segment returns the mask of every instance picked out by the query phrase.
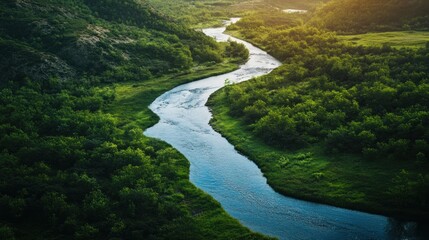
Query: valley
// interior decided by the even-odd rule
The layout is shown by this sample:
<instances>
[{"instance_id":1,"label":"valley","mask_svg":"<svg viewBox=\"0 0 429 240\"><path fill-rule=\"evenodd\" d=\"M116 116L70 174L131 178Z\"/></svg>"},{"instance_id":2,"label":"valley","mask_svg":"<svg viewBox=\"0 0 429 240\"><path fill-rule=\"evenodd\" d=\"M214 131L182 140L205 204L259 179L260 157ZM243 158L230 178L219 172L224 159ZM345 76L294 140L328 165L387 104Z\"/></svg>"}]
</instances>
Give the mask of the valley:
<instances>
[{"instance_id":1,"label":"valley","mask_svg":"<svg viewBox=\"0 0 429 240\"><path fill-rule=\"evenodd\" d=\"M271 239L275 237L282 239L426 239L429 201L428 42L428 3L422 0L397 1L393 0L305 0L203 0L199 1L111 0L8 0L0 3L0 210L0 239ZM240 21L227 27L225 35L221 26L229 17L241 17ZM284 12L288 9L307 10ZM209 112L204 105L208 99Z\"/></svg>"}]
</instances>

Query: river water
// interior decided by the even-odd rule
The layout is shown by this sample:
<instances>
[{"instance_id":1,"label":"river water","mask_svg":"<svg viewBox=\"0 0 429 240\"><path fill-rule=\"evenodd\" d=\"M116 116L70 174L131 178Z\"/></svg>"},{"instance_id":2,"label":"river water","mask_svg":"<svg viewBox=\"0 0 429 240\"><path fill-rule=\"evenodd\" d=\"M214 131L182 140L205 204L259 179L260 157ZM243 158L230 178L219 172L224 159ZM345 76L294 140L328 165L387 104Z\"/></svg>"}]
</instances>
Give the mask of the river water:
<instances>
[{"instance_id":1,"label":"river water","mask_svg":"<svg viewBox=\"0 0 429 240\"><path fill-rule=\"evenodd\" d=\"M150 105L150 109L160 117L160 122L145 131L145 135L166 141L181 152L190 162L190 179L192 183L215 198L227 212L251 230L282 239L420 239L428 239L429 234L418 233L418 224L410 222L402 222L382 216L304 201L295 199L278 194L268 185L266 179L258 167L251 161L237 152L232 145L209 125L211 114L205 104L212 93L224 86L226 78L232 82L240 82L268 73L280 65L278 61L263 51L246 42L231 37L223 33L226 28L212 28L202 30L207 35L213 37L218 41L225 41L229 39L245 44L251 54L248 62L235 71L225 74L200 80L179 86L165 93L159 97Z\"/></svg>"}]
</instances>

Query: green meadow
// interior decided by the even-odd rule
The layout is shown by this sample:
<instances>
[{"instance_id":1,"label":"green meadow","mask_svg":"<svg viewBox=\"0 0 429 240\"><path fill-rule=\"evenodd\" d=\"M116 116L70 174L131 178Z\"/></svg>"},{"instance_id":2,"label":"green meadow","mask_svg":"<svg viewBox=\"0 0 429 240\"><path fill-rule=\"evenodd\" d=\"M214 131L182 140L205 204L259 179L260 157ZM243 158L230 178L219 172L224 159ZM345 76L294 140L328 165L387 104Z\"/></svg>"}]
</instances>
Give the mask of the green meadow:
<instances>
[{"instance_id":1,"label":"green meadow","mask_svg":"<svg viewBox=\"0 0 429 240\"><path fill-rule=\"evenodd\" d=\"M412 48L418 48L425 47L429 42L429 31L397 31L395 32L389 32L371 33L352 35L339 35L338 37L343 40L348 41L355 45L370 46L381 46L385 45L397 48L405 47Z\"/></svg>"}]
</instances>

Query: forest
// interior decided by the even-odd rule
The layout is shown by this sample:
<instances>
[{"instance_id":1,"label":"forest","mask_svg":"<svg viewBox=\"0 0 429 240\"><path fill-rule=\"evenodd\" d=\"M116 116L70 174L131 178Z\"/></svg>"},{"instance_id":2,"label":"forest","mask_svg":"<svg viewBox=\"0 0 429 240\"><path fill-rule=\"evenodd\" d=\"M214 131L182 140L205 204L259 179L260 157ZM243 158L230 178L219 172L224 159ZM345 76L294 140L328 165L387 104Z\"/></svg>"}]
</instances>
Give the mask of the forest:
<instances>
[{"instance_id":1,"label":"forest","mask_svg":"<svg viewBox=\"0 0 429 240\"><path fill-rule=\"evenodd\" d=\"M408 49L394 50L388 47L382 48L354 48L341 43L331 34L309 27L297 27L277 33L270 33L266 48L283 61L284 65L277 70L270 76L248 84L244 89L239 86L229 86L226 91L231 109L231 114L242 117L254 127L255 132L267 141L281 144L285 147L304 146L315 142L326 141L327 147L333 151L344 151L377 155L400 159L404 157L426 161L428 146L426 136L428 113L428 88L427 47L416 51ZM396 154L391 151L396 149Z\"/></svg>"},{"instance_id":2,"label":"forest","mask_svg":"<svg viewBox=\"0 0 429 240\"><path fill-rule=\"evenodd\" d=\"M220 44L200 32L192 30L160 13L144 1L125 0L121 1L52 0L18 1L9 0L0 2L0 131L0 239L231 239L268 239L245 228L236 220L231 218L213 198L199 190L189 182L189 162L179 153L165 143L142 136L143 128L157 120L153 115L145 113L143 123L135 118L120 117L115 106L120 104L117 89L123 86L136 86L144 82L148 86L163 86L157 91L150 89L143 98L148 100L138 107L144 109L160 92L186 81L233 69L246 53L241 45L228 43Z\"/></svg>"},{"instance_id":3,"label":"forest","mask_svg":"<svg viewBox=\"0 0 429 240\"><path fill-rule=\"evenodd\" d=\"M218 25L231 16L243 16L239 22L228 27L228 33L260 46L284 64L268 75L240 84L228 84L209 101L214 115L212 125L232 142L238 150L257 162L273 189L290 196L350 208L414 219L429 217L429 43L404 47L352 43L359 33L376 34L385 31L427 31L429 6L425 0L402 1L388 0L307 0L268 0L263 2L239 0L166 1L154 0L6 0L0 2L0 239L273 239L250 230L229 215L215 199L192 184L189 179L190 163L183 155L166 143L143 136L143 130L159 121L147 107L156 97L180 84L234 70L250 57L244 45L231 41L219 43L203 34L199 28ZM285 14L281 8L309 8L309 14Z\"/></svg>"},{"instance_id":4,"label":"forest","mask_svg":"<svg viewBox=\"0 0 429 240\"><path fill-rule=\"evenodd\" d=\"M3 55L2 74L2 82L16 78L23 78L17 75L22 72L24 76L30 72L34 73L35 78L57 77L61 79L66 79L83 74L95 76L95 80L102 82L114 82L128 80L144 80L167 73L177 72L189 69L195 64L218 62L222 61L221 51L217 43L200 32L184 27L178 23L157 13L148 3L140 3L130 0L122 2L118 1L88 1L84 3L80 1L59 1L39 1L25 2L5 1L1 2L2 14L1 43ZM42 71L51 73L47 76L42 75Z\"/></svg>"},{"instance_id":5,"label":"forest","mask_svg":"<svg viewBox=\"0 0 429 240\"><path fill-rule=\"evenodd\" d=\"M428 216L429 178L428 170L429 152L429 41L425 46L416 48L394 48L386 44L382 46L370 46L354 45L339 38L333 30L343 30L340 26L329 25L331 18L330 12L336 17L343 17L344 28L354 33L365 31L355 26L369 26L364 22L365 16L345 14L349 11L363 12L375 17L380 9L374 7L374 11L364 11L367 7L379 4L389 5L392 1L369 1L356 7L357 1L331 1L308 16L293 14L286 15L273 10L249 15L227 29L230 33L251 41L282 61L283 65L268 75L241 84L229 85L209 101L215 116L212 124L242 152L254 159L266 174L271 185L279 191L296 197L388 214ZM399 4L385 12L387 20L380 18L368 30L381 30L377 26L386 26L386 22L392 23L386 29L390 30L399 26L388 17L396 16L399 9L406 7ZM404 21L425 18L429 9L425 2L421 1L412 7L414 11L405 11ZM342 186L333 190L330 186L335 182ZM418 25L418 29L425 29L428 25L419 20L424 25ZM364 176L367 180L366 184L357 182ZM229 129L233 123L242 127ZM411 6L408 1L402 1L404 5ZM241 139L253 139L245 143ZM303 182L313 186L303 186Z\"/></svg>"}]
</instances>

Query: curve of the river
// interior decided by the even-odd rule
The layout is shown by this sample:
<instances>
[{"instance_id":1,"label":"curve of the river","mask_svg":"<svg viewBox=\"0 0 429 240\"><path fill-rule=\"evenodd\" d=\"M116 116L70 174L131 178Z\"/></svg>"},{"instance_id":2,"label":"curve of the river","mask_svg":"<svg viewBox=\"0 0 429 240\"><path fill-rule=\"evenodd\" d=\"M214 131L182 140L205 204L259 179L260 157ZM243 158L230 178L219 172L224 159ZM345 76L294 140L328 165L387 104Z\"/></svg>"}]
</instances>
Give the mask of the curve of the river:
<instances>
[{"instance_id":1,"label":"curve of the river","mask_svg":"<svg viewBox=\"0 0 429 240\"><path fill-rule=\"evenodd\" d=\"M298 200L278 194L268 185L265 177L254 163L238 153L230 143L218 133L213 130L209 124L211 114L205 104L211 94L223 86L226 79L235 82L241 82L268 73L280 65L278 61L263 51L246 42L231 37L223 33L225 28L204 29L204 33L215 38L219 41L225 41L230 38L235 41L245 44L250 52L250 60L235 71L225 74L204 79L179 86L165 93L159 97L150 105L150 109L160 117L159 123L146 130L144 134L148 136L164 140L180 151L191 162L190 173L190 179L192 183L215 198L229 214L236 218L244 225L255 231L282 239L424 239L416 236L416 223L403 223L381 216Z\"/></svg>"}]
</instances>

